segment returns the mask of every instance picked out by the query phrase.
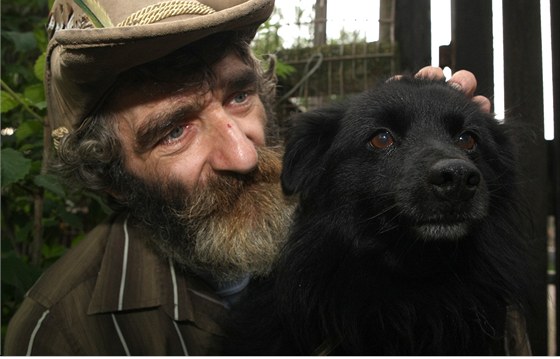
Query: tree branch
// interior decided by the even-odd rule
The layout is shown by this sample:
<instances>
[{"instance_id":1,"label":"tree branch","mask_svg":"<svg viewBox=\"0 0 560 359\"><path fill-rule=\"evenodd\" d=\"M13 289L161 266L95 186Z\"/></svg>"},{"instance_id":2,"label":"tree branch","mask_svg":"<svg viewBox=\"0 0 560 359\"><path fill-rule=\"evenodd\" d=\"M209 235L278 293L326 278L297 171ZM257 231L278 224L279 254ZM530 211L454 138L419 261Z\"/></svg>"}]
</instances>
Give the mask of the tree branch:
<instances>
[{"instance_id":1,"label":"tree branch","mask_svg":"<svg viewBox=\"0 0 560 359\"><path fill-rule=\"evenodd\" d=\"M1 87L4 90L17 102L22 105L25 110L34 118L40 121L43 121L43 118L29 107L29 106L24 99L13 90L10 87L10 86L0 79Z\"/></svg>"}]
</instances>

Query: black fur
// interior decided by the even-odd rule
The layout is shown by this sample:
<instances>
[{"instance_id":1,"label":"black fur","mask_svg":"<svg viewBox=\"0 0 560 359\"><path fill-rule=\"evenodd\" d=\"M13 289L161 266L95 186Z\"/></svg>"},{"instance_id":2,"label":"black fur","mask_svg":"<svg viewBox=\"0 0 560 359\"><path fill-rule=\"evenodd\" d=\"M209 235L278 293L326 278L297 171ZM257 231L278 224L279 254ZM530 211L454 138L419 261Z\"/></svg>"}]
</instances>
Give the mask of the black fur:
<instances>
[{"instance_id":1,"label":"black fur","mask_svg":"<svg viewBox=\"0 0 560 359\"><path fill-rule=\"evenodd\" d=\"M300 204L289 239L272 277L254 285L234 316L237 325L231 345L234 354L287 355L327 354L342 355L471 355L502 354L506 305L522 310L526 288L523 260L523 242L517 229L516 166L513 147L503 127L461 93L442 82L404 79L389 82L341 104L299 115L287 141L282 178L285 193L299 195ZM377 134L381 144L393 144L385 148L374 147L371 141Z\"/></svg>"}]
</instances>

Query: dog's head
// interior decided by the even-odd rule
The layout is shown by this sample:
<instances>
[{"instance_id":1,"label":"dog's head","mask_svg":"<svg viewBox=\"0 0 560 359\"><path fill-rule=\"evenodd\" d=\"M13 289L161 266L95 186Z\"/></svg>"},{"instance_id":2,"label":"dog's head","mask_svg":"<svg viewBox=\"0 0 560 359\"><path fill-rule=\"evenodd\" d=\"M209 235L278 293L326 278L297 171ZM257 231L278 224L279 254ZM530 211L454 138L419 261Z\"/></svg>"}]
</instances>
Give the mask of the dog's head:
<instances>
[{"instance_id":1,"label":"dog's head","mask_svg":"<svg viewBox=\"0 0 560 359\"><path fill-rule=\"evenodd\" d=\"M332 213L344 210L362 223L368 223L379 233L405 228L416 236L426 240L457 239L465 237L492 211L494 206L505 205L512 192L514 169L514 162L510 144L500 125L488 114L481 112L477 104L443 82L404 79L389 82L355 97L344 103L302 114L294 119L294 126L287 141L282 181L285 194L299 194L302 209Z\"/></svg>"}]
</instances>

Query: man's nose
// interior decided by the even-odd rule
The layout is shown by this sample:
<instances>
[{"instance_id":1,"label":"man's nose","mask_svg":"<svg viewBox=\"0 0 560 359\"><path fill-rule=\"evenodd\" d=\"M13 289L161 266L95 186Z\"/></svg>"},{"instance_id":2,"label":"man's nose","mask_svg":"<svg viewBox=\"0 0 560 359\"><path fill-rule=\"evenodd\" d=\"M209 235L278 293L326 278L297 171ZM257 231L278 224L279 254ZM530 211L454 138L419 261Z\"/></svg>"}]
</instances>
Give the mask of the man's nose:
<instances>
[{"instance_id":1,"label":"man's nose","mask_svg":"<svg viewBox=\"0 0 560 359\"><path fill-rule=\"evenodd\" d=\"M239 173L248 173L256 168L258 160L258 156L255 144L234 119L227 118L215 122L214 130L217 135L213 137L214 144L212 144L213 150L210 156L210 164L215 171L225 171Z\"/></svg>"}]
</instances>

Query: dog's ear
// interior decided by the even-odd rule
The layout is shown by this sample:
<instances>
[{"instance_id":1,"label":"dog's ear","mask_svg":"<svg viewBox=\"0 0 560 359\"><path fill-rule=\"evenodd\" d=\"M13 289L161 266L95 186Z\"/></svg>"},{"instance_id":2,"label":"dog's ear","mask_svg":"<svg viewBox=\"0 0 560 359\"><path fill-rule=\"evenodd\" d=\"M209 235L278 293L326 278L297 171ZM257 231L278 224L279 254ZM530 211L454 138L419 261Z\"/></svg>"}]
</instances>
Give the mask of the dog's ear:
<instances>
[{"instance_id":1,"label":"dog's ear","mask_svg":"<svg viewBox=\"0 0 560 359\"><path fill-rule=\"evenodd\" d=\"M289 130L286 144L286 148L283 162L282 181L282 187L285 194L290 195L298 193L304 195L308 189L313 188L313 183L325 169L325 155L331 145L340 125L340 120L344 117L346 105L338 104L329 107L311 111L296 115L293 119L294 126Z\"/></svg>"}]
</instances>

